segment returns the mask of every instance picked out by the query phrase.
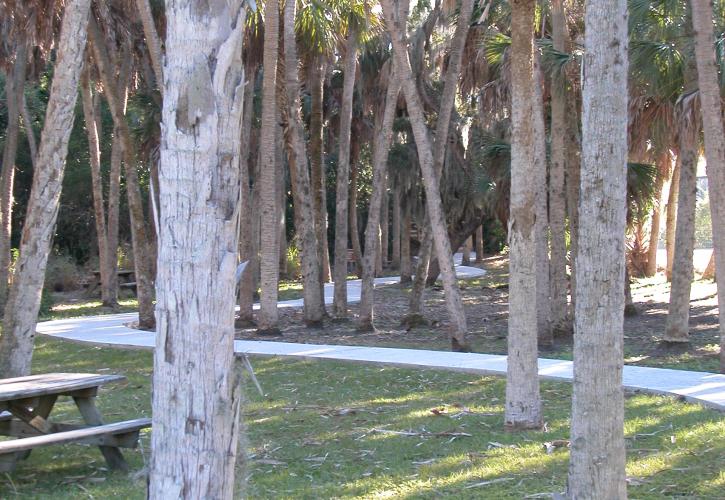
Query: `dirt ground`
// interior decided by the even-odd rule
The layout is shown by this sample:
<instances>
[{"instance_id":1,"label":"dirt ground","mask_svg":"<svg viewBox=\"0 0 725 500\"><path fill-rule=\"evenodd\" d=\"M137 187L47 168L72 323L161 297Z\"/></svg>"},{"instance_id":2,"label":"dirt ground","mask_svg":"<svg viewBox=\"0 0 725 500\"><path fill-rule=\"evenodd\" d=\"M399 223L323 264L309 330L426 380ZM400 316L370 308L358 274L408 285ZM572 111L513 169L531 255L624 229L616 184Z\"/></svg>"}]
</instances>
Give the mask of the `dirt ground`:
<instances>
[{"instance_id":1,"label":"dirt ground","mask_svg":"<svg viewBox=\"0 0 725 500\"><path fill-rule=\"evenodd\" d=\"M625 318L625 363L717 372L719 351L716 285L711 281L696 281L693 285L691 297L690 344L672 347L661 342L665 327L669 292L669 285L661 272L656 277L632 281L633 298L638 311L638 315ZM301 309L285 309L280 311L280 324L282 335L271 340L290 342L369 345L440 350L448 349L448 322L442 288L437 286L427 290L424 314L429 324L412 329L401 326L401 319L407 314L409 288L401 285L377 287L375 297L375 332L358 332L355 324L357 305L350 305L350 320L343 322L327 320L322 328L310 329L303 326ZM506 256L490 256L477 265L489 271L486 276L479 279L460 282L469 326L468 341L475 352L505 354L508 316L508 295L507 282L508 262ZM554 348L541 353L542 357L571 359L572 338L559 338ZM259 339L252 327L237 331L237 337L241 339Z\"/></svg>"}]
</instances>

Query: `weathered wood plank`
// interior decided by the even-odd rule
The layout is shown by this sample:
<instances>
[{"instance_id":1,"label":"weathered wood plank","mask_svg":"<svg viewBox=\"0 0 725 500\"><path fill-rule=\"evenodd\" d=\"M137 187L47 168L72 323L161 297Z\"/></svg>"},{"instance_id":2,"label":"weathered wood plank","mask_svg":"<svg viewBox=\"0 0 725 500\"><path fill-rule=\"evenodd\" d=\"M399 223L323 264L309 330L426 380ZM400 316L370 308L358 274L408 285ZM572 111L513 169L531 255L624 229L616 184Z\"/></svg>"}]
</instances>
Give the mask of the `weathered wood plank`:
<instances>
[{"instance_id":1,"label":"weathered wood plank","mask_svg":"<svg viewBox=\"0 0 725 500\"><path fill-rule=\"evenodd\" d=\"M104 424L100 413L95 405L95 397L74 397L74 400L86 424L93 426L99 426ZM107 463L111 469L120 470L124 471L128 470L128 465L121 452L117 447L101 446L99 448Z\"/></svg>"},{"instance_id":2,"label":"weathered wood plank","mask_svg":"<svg viewBox=\"0 0 725 500\"><path fill-rule=\"evenodd\" d=\"M101 436L114 436L134 433L151 426L151 419L145 418L120 422L50 434L36 436L0 442L0 455L3 455L28 450L39 447L60 444L78 442L84 442L84 440Z\"/></svg>"},{"instance_id":3,"label":"weathered wood plank","mask_svg":"<svg viewBox=\"0 0 725 500\"><path fill-rule=\"evenodd\" d=\"M0 402L37 397L54 394L69 394L80 390L89 389L114 382L123 381L125 377L118 375L106 375L71 373L50 373L0 380Z\"/></svg>"},{"instance_id":4,"label":"weathered wood plank","mask_svg":"<svg viewBox=\"0 0 725 500\"><path fill-rule=\"evenodd\" d=\"M108 446L126 448L135 448L137 444L138 434L138 430L133 430L127 433L121 434L96 436L82 439L75 443L101 446ZM18 420L11 420L9 421L0 421L0 435L24 439L25 438L48 435L41 432L22 421ZM88 426L79 424L73 424L55 423L51 425L51 433L59 433L89 428Z\"/></svg>"}]
</instances>

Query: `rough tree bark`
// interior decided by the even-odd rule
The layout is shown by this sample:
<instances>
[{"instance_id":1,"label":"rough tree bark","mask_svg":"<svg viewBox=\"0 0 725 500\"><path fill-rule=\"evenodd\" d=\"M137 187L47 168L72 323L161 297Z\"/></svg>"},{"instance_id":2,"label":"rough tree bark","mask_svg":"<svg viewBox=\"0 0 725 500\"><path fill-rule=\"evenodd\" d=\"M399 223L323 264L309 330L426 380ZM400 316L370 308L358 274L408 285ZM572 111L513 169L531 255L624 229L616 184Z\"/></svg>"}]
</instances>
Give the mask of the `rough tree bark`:
<instances>
[{"instance_id":1,"label":"rough tree bark","mask_svg":"<svg viewBox=\"0 0 725 500\"><path fill-rule=\"evenodd\" d=\"M348 315L347 304L347 263L349 192L350 140L354 89L357 61L357 51L358 35L355 29L349 28L346 44L346 51L345 55L342 100L339 123L340 128L338 136L339 148L336 183L337 183L336 198L335 245L334 273L334 314L337 319L346 319ZM366 244L365 252L367 255L368 249ZM363 276L365 272L363 264Z\"/></svg>"},{"instance_id":2,"label":"rough tree bark","mask_svg":"<svg viewBox=\"0 0 725 500\"><path fill-rule=\"evenodd\" d=\"M534 82L539 82L534 76L534 16L535 0L513 0L511 6L511 116L512 122L510 215L509 220L509 243L510 253L508 352L505 414L505 426L510 429L541 428L542 416L538 374L537 324L536 227L536 187L532 179L538 178L537 171L538 166L535 142L535 97Z\"/></svg>"},{"instance_id":3,"label":"rough tree bark","mask_svg":"<svg viewBox=\"0 0 725 500\"><path fill-rule=\"evenodd\" d=\"M351 155L349 201L349 230L355 264L356 273L361 279L362 275L362 268L363 254L361 246L360 237L357 197L359 145L358 141L353 141Z\"/></svg>"},{"instance_id":4,"label":"rough tree bark","mask_svg":"<svg viewBox=\"0 0 725 500\"><path fill-rule=\"evenodd\" d=\"M37 159L39 168L35 170L13 283L5 308L2 335L0 339L0 377L6 378L30 375L35 331L48 257L51 247L57 216L70 134L73 127L75 106L86 41L86 27L89 16L90 0L68 0L65 4L55 67Z\"/></svg>"},{"instance_id":5,"label":"rough tree bark","mask_svg":"<svg viewBox=\"0 0 725 500\"><path fill-rule=\"evenodd\" d=\"M697 65L702 117L705 143L705 154L707 161L707 172L710 199L716 280L718 284L718 304L725 305L725 132L723 128L722 110L717 63L715 55L712 0L691 0L693 26L695 34L695 53ZM725 317L720 316L719 322L720 342L720 371L725 374Z\"/></svg>"},{"instance_id":6,"label":"rough tree bark","mask_svg":"<svg viewBox=\"0 0 725 500\"><path fill-rule=\"evenodd\" d=\"M421 101L411 67L404 35L407 16L395 19L392 0L382 0L382 5L387 28L392 40L396 71L399 75L401 86L406 101L418 153L426 194L426 202L436 253L439 259L449 317L452 323L451 334L451 345L453 350L470 350L465 339L467 328L464 308L455 272L443 205L440 194L440 178L438 174ZM437 136L441 138L447 137L447 133ZM468 23L458 23L467 26Z\"/></svg>"},{"instance_id":7,"label":"rough tree bark","mask_svg":"<svg viewBox=\"0 0 725 500\"><path fill-rule=\"evenodd\" d=\"M666 210L666 232L665 237L667 261L665 271L666 279L670 282L672 278L676 238L676 221L679 208L679 201L681 166L682 155L680 153L673 169L671 177Z\"/></svg>"},{"instance_id":8,"label":"rough tree bark","mask_svg":"<svg viewBox=\"0 0 725 500\"><path fill-rule=\"evenodd\" d=\"M260 223L260 308L258 316L258 334L278 334L278 313L277 309L279 274L278 256L279 250L279 236L277 223L276 166L277 102L277 96L279 25L279 4L277 0L268 0L265 4L265 20L262 91L262 109L260 137L260 168L258 180L261 218Z\"/></svg>"},{"instance_id":9,"label":"rough tree bark","mask_svg":"<svg viewBox=\"0 0 725 500\"><path fill-rule=\"evenodd\" d=\"M622 383L623 353L624 283L625 275L624 244L626 205L628 71L627 0L588 0L586 4L585 27L586 31L583 79L582 156L579 238L577 272L580 283L575 316L573 397L571 427L571 450L568 481L568 492L572 499L597 498L626 499L625 444L623 432L624 404Z\"/></svg>"},{"instance_id":10,"label":"rough tree bark","mask_svg":"<svg viewBox=\"0 0 725 500\"><path fill-rule=\"evenodd\" d=\"M165 92L159 176L160 188L160 240L158 262L158 326L154 359L152 456L150 468L149 493L150 499L203 498L230 499L243 495L245 449L240 452L241 469L234 481L240 434L241 370L234 360L235 271L238 257L238 230L241 158L240 143L244 96L244 68L241 60L246 8L241 0L209 4L192 0L166 0L166 12L168 25Z\"/></svg>"}]
</instances>

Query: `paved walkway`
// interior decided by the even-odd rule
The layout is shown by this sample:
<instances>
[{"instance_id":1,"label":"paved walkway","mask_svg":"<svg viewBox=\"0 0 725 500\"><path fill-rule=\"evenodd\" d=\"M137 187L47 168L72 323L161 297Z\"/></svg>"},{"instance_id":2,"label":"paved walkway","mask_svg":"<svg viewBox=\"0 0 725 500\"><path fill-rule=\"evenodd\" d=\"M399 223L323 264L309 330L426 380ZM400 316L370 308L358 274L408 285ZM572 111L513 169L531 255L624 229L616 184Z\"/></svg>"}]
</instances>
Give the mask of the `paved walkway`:
<instances>
[{"instance_id":1,"label":"paved walkway","mask_svg":"<svg viewBox=\"0 0 725 500\"><path fill-rule=\"evenodd\" d=\"M357 346L324 345L261 341L246 341L236 340L234 352L267 357L281 356L294 358L359 362L409 368L423 368L465 372L482 375L506 375L506 356L486 354ZM714 409L725 411L725 375L709 373L633 366L625 366L623 374L624 387L629 390L655 394L678 396ZM125 325L137 320L137 313L121 314L58 320L39 323L37 329L38 333L72 341L127 348L153 349L155 342L154 333L132 329ZM539 358L539 374L542 379L572 381L572 361ZM359 302L360 286L359 279L348 282L348 302ZM457 266L459 277L479 277L485 272L476 268ZM301 307L301 301L284 301L279 307ZM376 284L396 283L398 277L376 279ZM332 298L326 286L326 302Z\"/></svg>"}]
</instances>

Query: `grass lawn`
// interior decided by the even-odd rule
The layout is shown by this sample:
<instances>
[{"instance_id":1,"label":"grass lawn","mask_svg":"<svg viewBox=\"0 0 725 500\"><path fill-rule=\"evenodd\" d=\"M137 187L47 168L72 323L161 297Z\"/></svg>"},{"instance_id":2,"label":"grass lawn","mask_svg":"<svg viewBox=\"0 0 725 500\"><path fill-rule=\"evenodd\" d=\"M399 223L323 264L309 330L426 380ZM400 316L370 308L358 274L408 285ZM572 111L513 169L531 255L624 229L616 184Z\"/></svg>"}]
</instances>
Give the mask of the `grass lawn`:
<instances>
[{"instance_id":1,"label":"grass lawn","mask_svg":"<svg viewBox=\"0 0 725 500\"><path fill-rule=\"evenodd\" d=\"M547 431L512 434L503 431L504 379L433 371L396 369L341 363L253 359L258 377L268 395L263 398L248 383L245 418L250 440L249 493L250 498L512 498L536 498L565 489L568 455L567 447L551 447L548 454L545 444L568 438L571 385L563 383L542 383ZM670 496L697 498L722 498L725 490L725 421L723 414L669 398L633 394L626 402L629 491L631 498L660 498ZM0 498L145 498L145 478L141 472L129 476L108 472L97 448L69 445L36 450L14 473L0 476ZM36 372L77 371L125 374L129 383L103 388L98 401L102 412L110 421L150 415L151 354L147 352L93 347L38 337L34 363ZM149 433L144 433L140 450L125 453L135 471L141 471L149 458ZM73 403L61 402L53 416L67 420L79 420Z\"/></svg>"}]
</instances>

